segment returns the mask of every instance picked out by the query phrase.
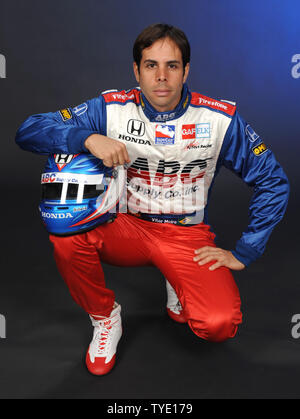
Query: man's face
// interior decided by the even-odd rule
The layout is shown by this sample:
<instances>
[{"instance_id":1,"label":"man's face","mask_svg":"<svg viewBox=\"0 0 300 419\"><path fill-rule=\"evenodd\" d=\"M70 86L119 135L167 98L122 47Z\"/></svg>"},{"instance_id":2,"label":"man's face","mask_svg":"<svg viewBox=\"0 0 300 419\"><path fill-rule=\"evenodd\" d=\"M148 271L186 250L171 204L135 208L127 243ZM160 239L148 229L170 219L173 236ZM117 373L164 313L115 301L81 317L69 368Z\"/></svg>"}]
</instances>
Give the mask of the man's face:
<instances>
[{"instance_id":1,"label":"man's face","mask_svg":"<svg viewBox=\"0 0 300 419\"><path fill-rule=\"evenodd\" d=\"M136 79L139 84L142 91L152 106L159 112L165 112L173 110L180 101L183 84L187 78L189 70L189 64L187 64L184 71L181 52L175 42L169 38L159 39L148 48L145 48L142 52L142 57L139 70L136 63L134 63L134 72Z\"/></svg>"}]
</instances>

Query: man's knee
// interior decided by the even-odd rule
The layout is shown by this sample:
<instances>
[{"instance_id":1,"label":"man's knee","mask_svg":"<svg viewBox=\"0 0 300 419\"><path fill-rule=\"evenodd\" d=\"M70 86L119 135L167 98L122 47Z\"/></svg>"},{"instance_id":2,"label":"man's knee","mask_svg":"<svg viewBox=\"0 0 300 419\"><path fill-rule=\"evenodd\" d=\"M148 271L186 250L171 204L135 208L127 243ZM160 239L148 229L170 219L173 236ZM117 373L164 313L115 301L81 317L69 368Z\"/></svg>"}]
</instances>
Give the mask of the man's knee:
<instances>
[{"instance_id":1,"label":"man's knee","mask_svg":"<svg viewBox=\"0 0 300 419\"><path fill-rule=\"evenodd\" d=\"M190 320L188 323L194 333L198 336L206 340L214 342L221 342L233 337L236 335L238 328L238 324L241 323L241 315L237 316L225 315L216 315L204 320Z\"/></svg>"}]
</instances>

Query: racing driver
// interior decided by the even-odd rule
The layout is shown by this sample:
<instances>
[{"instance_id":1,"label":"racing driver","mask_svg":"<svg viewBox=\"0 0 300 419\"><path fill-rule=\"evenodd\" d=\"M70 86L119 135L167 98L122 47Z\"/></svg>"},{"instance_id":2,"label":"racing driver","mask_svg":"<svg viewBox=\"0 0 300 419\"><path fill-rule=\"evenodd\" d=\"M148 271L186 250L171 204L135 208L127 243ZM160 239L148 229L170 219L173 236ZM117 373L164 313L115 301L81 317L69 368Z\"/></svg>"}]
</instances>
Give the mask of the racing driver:
<instances>
[{"instance_id":1,"label":"racing driver","mask_svg":"<svg viewBox=\"0 0 300 419\"><path fill-rule=\"evenodd\" d=\"M117 345L122 333L121 306L115 300L115 293L106 287L101 262L119 266L155 265L167 280L167 288L175 304L169 314L177 321L186 322L193 332L202 339L218 342L234 337L242 320L240 295L231 271L243 269L263 254L268 239L274 227L283 217L288 202L289 186L286 175L265 143L239 114L234 103L215 99L190 91L186 83L190 68L190 46L185 34L179 29L166 24L154 24L144 29L135 41L133 49L133 71L139 87L128 90L103 92L99 96L73 108L30 116L19 128L15 139L22 149L46 155L90 153L102 160L106 167L123 166L127 168L127 210L118 213L114 221L103 224L85 233L68 236L50 236L58 269L76 302L90 315L94 329L93 338L86 354L86 366L93 375L107 374L115 364ZM218 248L207 220L207 205L215 177L223 165L235 173L254 191L249 207L249 224L232 250Z\"/></svg>"}]
</instances>

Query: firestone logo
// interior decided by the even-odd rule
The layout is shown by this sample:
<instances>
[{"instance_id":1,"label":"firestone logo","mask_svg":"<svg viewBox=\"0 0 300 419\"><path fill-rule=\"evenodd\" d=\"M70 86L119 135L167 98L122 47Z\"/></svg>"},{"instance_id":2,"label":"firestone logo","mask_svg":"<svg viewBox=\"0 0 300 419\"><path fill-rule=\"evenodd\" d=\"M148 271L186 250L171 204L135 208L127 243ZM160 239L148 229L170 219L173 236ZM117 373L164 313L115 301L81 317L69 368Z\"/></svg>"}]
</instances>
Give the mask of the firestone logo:
<instances>
[{"instance_id":1,"label":"firestone logo","mask_svg":"<svg viewBox=\"0 0 300 419\"><path fill-rule=\"evenodd\" d=\"M219 102L207 100L203 98L199 98L199 104L202 105L200 104L204 105L208 105L218 107L222 109L227 110L228 108L229 107L224 104Z\"/></svg>"},{"instance_id":2,"label":"firestone logo","mask_svg":"<svg viewBox=\"0 0 300 419\"><path fill-rule=\"evenodd\" d=\"M300 78L300 54L294 54L291 60L292 63L295 63L291 70L291 74L294 79L296 79Z\"/></svg>"},{"instance_id":3,"label":"firestone logo","mask_svg":"<svg viewBox=\"0 0 300 419\"><path fill-rule=\"evenodd\" d=\"M118 93L119 94L114 94L112 95L113 99L118 100L124 100L122 101L129 100L133 100L135 98L134 94L129 95L125 95Z\"/></svg>"},{"instance_id":4,"label":"firestone logo","mask_svg":"<svg viewBox=\"0 0 300 419\"><path fill-rule=\"evenodd\" d=\"M6 78L6 59L4 55L0 54L0 78Z\"/></svg>"}]
</instances>

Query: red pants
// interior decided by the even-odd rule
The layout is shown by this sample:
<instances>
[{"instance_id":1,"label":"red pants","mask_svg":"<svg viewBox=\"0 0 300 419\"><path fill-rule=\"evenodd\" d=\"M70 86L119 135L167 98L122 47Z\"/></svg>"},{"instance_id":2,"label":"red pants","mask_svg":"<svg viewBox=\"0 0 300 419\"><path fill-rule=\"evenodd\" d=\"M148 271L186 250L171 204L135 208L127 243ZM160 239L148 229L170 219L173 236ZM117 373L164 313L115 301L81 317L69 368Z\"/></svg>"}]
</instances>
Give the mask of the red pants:
<instances>
[{"instance_id":1,"label":"red pants","mask_svg":"<svg viewBox=\"0 0 300 419\"><path fill-rule=\"evenodd\" d=\"M68 286L73 299L87 312L94 315L109 316L115 299L114 291L106 288L104 276L100 261L109 264L119 266L139 266L152 265L156 266L175 289L190 327L195 334L204 339L214 341L222 341L235 335L237 331L237 327L242 321L239 292L230 270L224 267L211 271L207 268L214 262L201 266L194 262L194 250L204 246L215 246L214 239L215 235L209 231L209 226L203 224L187 227L149 222L127 214L119 214L114 222L102 225L87 233L66 237L49 236L54 246L54 256L60 273Z\"/></svg>"}]
</instances>

